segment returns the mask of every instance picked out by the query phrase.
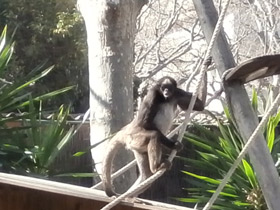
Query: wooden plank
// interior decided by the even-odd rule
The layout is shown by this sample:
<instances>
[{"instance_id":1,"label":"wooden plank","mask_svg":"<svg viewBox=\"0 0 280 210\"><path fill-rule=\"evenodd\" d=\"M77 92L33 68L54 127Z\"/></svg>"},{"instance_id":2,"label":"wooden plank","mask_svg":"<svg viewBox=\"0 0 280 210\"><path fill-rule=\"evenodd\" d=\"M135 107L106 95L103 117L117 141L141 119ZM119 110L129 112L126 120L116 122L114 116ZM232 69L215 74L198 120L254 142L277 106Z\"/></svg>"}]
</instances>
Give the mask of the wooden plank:
<instances>
[{"instance_id":1,"label":"wooden plank","mask_svg":"<svg viewBox=\"0 0 280 210\"><path fill-rule=\"evenodd\" d=\"M100 209L108 203L114 199L106 197L103 191L72 185L46 180L10 174L0 173L0 209L11 210L95 210ZM125 201L113 208L115 210L154 210L152 209L165 210L173 209L182 210L192 210L189 208L181 207L142 199L138 199L144 203L136 203L132 200Z\"/></svg>"},{"instance_id":2,"label":"wooden plank","mask_svg":"<svg viewBox=\"0 0 280 210\"><path fill-rule=\"evenodd\" d=\"M279 176L267 146L263 135L259 134L249 150L250 160L253 166L267 204L269 209L274 210L278 210L280 206L280 201L279 197L280 193L280 187ZM224 86L230 107L244 142L246 142L257 126L258 122L257 117L252 109L249 98L243 85L241 85L239 81L236 81ZM193 0L204 34L208 43L212 36L218 18L218 14L212 0ZM212 51L212 55L220 75L226 70L234 67L235 63L231 52L223 31L222 29Z\"/></svg>"},{"instance_id":3,"label":"wooden plank","mask_svg":"<svg viewBox=\"0 0 280 210\"><path fill-rule=\"evenodd\" d=\"M230 81L234 80L238 80L242 82L242 84L258 79L273 75L280 74L280 54L275 54L277 55L267 55L251 59L244 62L233 69L225 76L225 81L229 82Z\"/></svg>"},{"instance_id":4,"label":"wooden plank","mask_svg":"<svg viewBox=\"0 0 280 210\"><path fill-rule=\"evenodd\" d=\"M64 210L62 209L69 210L86 210L90 209L94 210L102 208L105 203L101 201L96 200L77 197L69 196L62 194L56 193L52 193L45 191L40 191L33 189L26 188L0 183L0 209L15 210ZM125 209L133 209L132 207L128 208L124 208L123 206L119 206L115 208L118 210Z\"/></svg>"}]
</instances>

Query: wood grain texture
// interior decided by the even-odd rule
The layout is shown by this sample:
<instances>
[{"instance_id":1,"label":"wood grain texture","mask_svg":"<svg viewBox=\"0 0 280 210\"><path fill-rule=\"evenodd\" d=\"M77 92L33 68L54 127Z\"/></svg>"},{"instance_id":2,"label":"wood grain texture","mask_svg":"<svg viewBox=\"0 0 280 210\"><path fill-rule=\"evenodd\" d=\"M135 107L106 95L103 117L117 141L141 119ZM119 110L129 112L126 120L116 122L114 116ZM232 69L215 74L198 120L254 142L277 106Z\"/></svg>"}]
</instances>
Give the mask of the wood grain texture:
<instances>
[{"instance_id":1,"label":"wood grain texture","mask_svg":"<svg viewBox=\"0 0 280 210\"><path fill-rule=\"evenodd\" d=\"M112 198L108 198L103 191L72 185L46 180L10 174L0 173L0 210L96 210L100 209L111 201L112 201ZM143 210L147 209L151 210L155 209L160 210L170 210L168 209L186 210L191 209L183 207L172 205L146 200L140 199L143 203L135 202L132 200L125 201L113 208L113 210Z\"/></svg>"},{"instance_id":2,"label":"wood grain texture","mask_svg":"<svg viewBox=\"0 0 280 210\"><path fill-rule=\"evenodd\" d=\"M254 58L244 62L231 70L225 77L225 81L229 82L230 81L234 80L238 80L242 82L243 84L254 80L278 74L280 74L280 54L275 54L277 55L267 55L259 57Z\"/></svg>"}]
</instances>

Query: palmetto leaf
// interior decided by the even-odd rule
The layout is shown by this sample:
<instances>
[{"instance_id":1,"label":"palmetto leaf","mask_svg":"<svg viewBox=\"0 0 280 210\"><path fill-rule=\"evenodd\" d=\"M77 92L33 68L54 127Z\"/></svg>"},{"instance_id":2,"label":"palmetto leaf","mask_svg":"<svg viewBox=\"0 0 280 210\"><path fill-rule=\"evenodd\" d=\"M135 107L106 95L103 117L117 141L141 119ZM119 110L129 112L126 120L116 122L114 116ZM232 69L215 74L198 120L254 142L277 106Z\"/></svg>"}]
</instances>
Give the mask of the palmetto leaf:
<instances>
[{"instance_id":1,"label":"palmetto leaf","mask_svg":"<svg viewBox=\"0 0 280 210\"><path fill-rule=\"evenodd\" d=\"M242 149L244 144L242 139L238 131L235 126L234 122L230 119L228 123L222 123L217 120L219 130L212 130L208 128L194 124L195 133L199 133L199 136L188 132L185 133L184 139L194 146L192 148L196 152L195 159L190 157L186 158L181 157L182 160L186 162L188 171L184 170L183 173L187 174L188 178L185 179L191 186L191 187L184 189L188 191L189 198L179 198L178 200L185 202L205 204L215 191L218 185L230 168ZM261 194L259 185L256 176L252 167L251 167L249 158L247 155L237 168L221 194L218 198L213 209L263 209L266 205ZM278 160L277 151L274 151L275 145L280 142L280 137L275 135L275 131L280 119L280 111L273 117L271 117L265 130L267 139L268 146L271 152L274 152L273 156L276 162ZM256 95L255 95L252 103L254 103L257 109ZM227 108L226 112L229 117L231 116ZM253 197L257 195L262 197Z\"/></svg>"},{"instance_id":2,"label":"palmetto leaf","mask_svg":"<svg viewBox=\"0 0 280 210\"><path fill-rule=\"evenodd\" d=\"M245 160L243 158L242 162L245 170L245 172L253 188L257 188L258 187L258 183L254 172L252 168L249 163Z\"/></svg>"},{"instance_id":3,"label":"palmetto leaf","mask_svg":"<svg viewBox=\"0 0 280 210\"><path fill-rule=\"evenodd\" d=\"M68 126L66 119L69 113L69 108L61 107L55 114L50 122L45 122L40 119L40 111L34 106L34 102L40 102L72 89L72 87L68 87L34 97L32 97L32 92L29 87L36 84L37 81L47 75L53 68L53 66L49 67L42 71L44 62L36 67L27 75L23 77L16 78L16 80L8 83L0 78L0 154L0 169L4 171L30 175L31 174L40 174L47 177L49 173L49 167L64 147L70 140L75 130L75 128ZM12 54L14 43L7 40L6 35L7 27L5 27L0 37L0 77L5 72L6 66ZM27 107L29 113L19 113L23 107ZM6 116L11 111L17 113L14 115Z\"/></svg>"},{"instance_id":4,"label":"palmetto leaf","mask_svg":"<svg viewBox=\"0 0 280 210\"><path fill-rule=\"evenodd\" d=\"M217 185L217 186L222 182L220 181L212 178L206 177L208 176L203 176L199 175L189 172L186 171L182 171L182 172L198 179L202 180L211 184ZM227 184L226 187L228 187L234 189L231 185Z\"/></svg>"},{"instance_id":5,"label":"palmetto leaf","mask_svg":"<svg viewBox=\"0 0 280 210\"><path fill-rule=\"evenodd\" d=\"M46 94L41 95L37 97L33 98L33 101L40 101L45 100L51 98L52 98L57 95L61 94L74 88L74 86L70 86L65 88L64 88L54 91L50 92ZM23 102L20 104L16 106L19 107L23 107L28 105L30 101L27 101Z\"/></svg>"},{"instance_id":6,"label":"palmetto leaf","mask_svg":"<svg viewBox=\"0 0 280 210\"><path fill-rule=\"evenodd\" d=\"M49 157L45 166L48 167L51 165L57 156L67 143L70 141L73 136L74 131L74 127L72 126L67 132L64 136L59 142L56 146L57 147L53 148L51 153Z\"/></svg>"},{"instance_id":7,"label":"palmetto leaf","mask_svg":"<svg viewBox=\"0 0 280 210\"><path fill-rule=\"evenodd\" d=\"M257 115L258 113L258 100L257 93L255 89L256 88L252 88L252 96L251 103L253 108L256 113Z\"/></svg>"},{"instance_id":8,"label":"palmetto leaf","mask_svg":"<svg viewBox=\"0 0 280 210\"><path fill-rule=\"evenodd\" d=\"M276 116L270 118L268 121L266 129L266 134L267 144L270 151L271 152L273 148L275 141L275 130L279 123L280 119L280 110L276 115Z\"/></svg>"},{"instance_id":9,"label":"palmetto leaf","mask_svg":"<svg viewBox=\"0 0 280 210\"><path fill-rule=\"evenodd\" d=\"M14 47L14 43L11 43L9 40L7 43L6 36L7 30L7 26L5 26L1 34L0 39L0 76L1 76L4 70L5 65L6 66L10 59L13 52Z\"/></svg>"}]
</instances>

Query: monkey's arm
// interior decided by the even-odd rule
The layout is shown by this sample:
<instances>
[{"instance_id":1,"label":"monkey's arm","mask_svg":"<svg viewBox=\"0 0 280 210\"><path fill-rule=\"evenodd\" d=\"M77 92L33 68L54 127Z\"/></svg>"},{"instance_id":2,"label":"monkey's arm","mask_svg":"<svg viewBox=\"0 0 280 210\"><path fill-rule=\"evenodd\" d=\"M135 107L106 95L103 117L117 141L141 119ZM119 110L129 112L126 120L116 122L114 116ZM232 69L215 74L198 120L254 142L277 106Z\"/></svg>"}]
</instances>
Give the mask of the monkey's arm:
<instances>
[{"instance_id":1,"label":"monkey's arm","mask_svg":"<svg viewBox=\"0 0 280 210\"><path fill-rule=\"evenodd\" d=\"M197 98L194 105L193 110L197 111L201 111L204 110L206 100L207 92L207 73L205 72L203 80L199 90ZM192 93L184 91L184 90L178 88L176 92L177 92L178 101L177 102L180 108L184 110L187 110L191 100L192 94ZM203 65L204 65L208 68L211 64L212 60L212 57L208 57L205 61Z\"/></svg>"},{"instance_id":2,"label":"monkey's arm","mask_svg":"<svg viewBox=\"0 0 280 210\"><path fill-rule=\"evenodd\" d=\"M202 84L200 89L196 100L194 106L193 110L200 111L204 110L205 103L206 99L207 91L207 74L205 74ZM187 110L191 101L192 93L188 92L185 91L179 88L177 88L176 93L177 99L178 97L177 102L179 106L182 110Z\"/></svg>"},{"instance_id":3,"label":"monkey's arm","mask_svg":"<svg viewBox=\"0 0 280 210\"><path fill-rule=\"evenodd\" d=\"M157 130L156 126L154 125L153 121L157 113L158 107L156 100L160 100L158 99L157 99L155 90L150 90L145 97L139 109L137 117L137 122L138 126L142 127L146 129L151 130L149 129Z\"/></svg>"}]
</instances>

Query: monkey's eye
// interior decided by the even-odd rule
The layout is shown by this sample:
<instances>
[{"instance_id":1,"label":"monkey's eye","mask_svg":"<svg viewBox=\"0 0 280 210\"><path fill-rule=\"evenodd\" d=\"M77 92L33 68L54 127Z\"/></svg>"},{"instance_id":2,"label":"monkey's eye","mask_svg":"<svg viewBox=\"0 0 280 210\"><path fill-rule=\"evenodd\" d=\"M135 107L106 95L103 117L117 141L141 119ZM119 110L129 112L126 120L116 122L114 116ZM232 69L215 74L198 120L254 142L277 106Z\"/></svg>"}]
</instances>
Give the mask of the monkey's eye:
<instances>
[{"instance_id":1,"label":"monkey's eye","mask_svg":"<svg viewBox=\"0 0 280 210\"><path fill-rule=\"evenodd\" d=\"M165 84L161 86L161 89L162 91L167 90L171 92L173 92L173 85L171 84Z\"/></svg>"}]
</instances>

